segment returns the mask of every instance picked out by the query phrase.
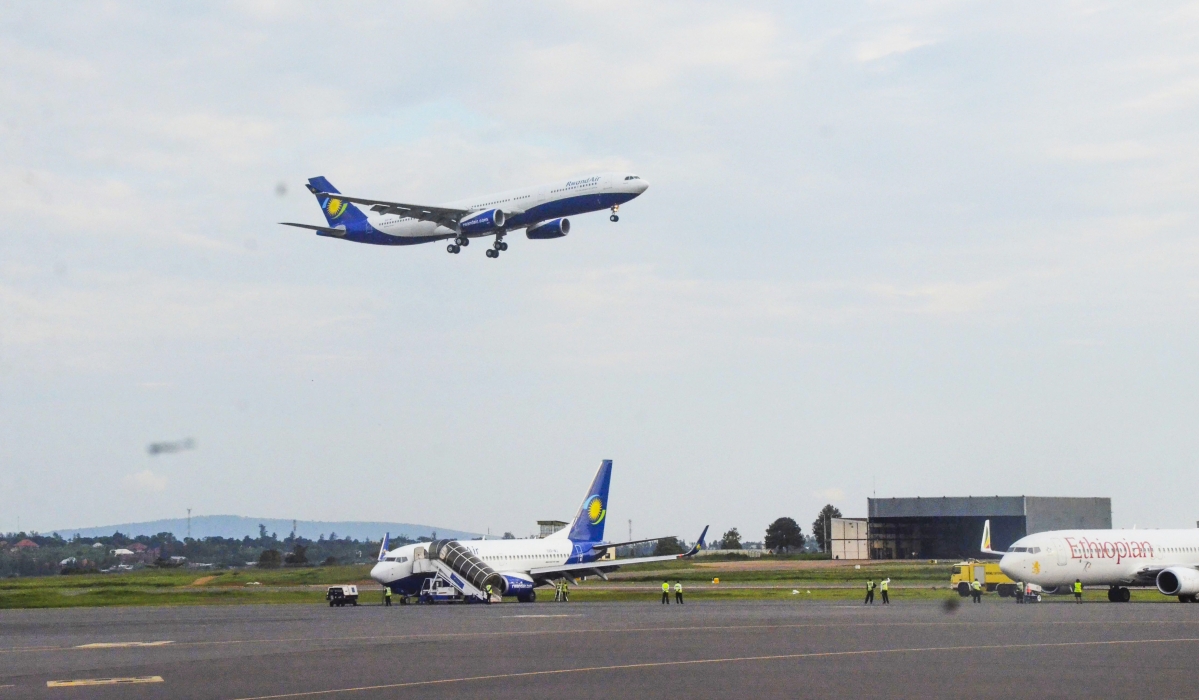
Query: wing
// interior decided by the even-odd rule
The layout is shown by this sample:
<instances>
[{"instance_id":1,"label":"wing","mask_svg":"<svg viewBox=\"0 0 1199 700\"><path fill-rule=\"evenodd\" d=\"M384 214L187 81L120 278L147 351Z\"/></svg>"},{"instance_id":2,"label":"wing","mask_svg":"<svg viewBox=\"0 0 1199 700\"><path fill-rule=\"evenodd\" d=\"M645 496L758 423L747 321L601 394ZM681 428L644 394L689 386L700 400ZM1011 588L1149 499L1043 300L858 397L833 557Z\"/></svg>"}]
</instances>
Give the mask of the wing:
<instances>
[{"instance_id":1,"label":"wing","mask_svg":"<svg viewBox=\"0 0 1199 700\"><path fill-rule=\"evenodd\" d=\"M319 192L309 184L309 189L319 196L339 199L345 201L367 206L373 211L382 214L396 214L424 221L429 221L450 228L456 228L459 220L470 212L464 209L460 209L403 203L354 197L348 195Z\"/></svg>"},{"instance_id":2,"label":"wing","mask_svg":"<svg viewBox=\"0 0 1199 700\"><path fill-rule=\"evenodd\" d=\"M692 548L686 552L681 554L630 558L615 560L596 561L588 563L570 564L532 569L529 573L535 578L539 577L544 579L557 578L559 574L571 575L576 574L594 574L606 578L605 574L612 572L623 566L664 561L673 561L694 556L703 546L708 527L705 527L700 537Z\"/></svg>"}]
</instances>

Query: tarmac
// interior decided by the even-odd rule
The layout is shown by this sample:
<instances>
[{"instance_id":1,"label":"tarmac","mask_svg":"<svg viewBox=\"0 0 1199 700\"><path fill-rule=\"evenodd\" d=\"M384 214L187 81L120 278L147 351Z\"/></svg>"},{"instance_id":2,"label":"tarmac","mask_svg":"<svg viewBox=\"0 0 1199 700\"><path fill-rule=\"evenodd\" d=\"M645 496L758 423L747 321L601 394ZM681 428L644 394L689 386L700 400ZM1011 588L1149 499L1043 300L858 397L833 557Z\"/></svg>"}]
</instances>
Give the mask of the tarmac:
<instances>
[{"instance_id":1,"label":"tarmac","mask_svg":"<svg viewBox=\"0 0 1199 700\"><path fill-rule=\"evenodd\" d=\"M1199 604L1046 603L1020 606L1003 599L949 609L937 602L897 602L889 606L831 602L694 601L679 607L648 598L644 603L568 603L334 608L300 605L148 607L0 611L0 700L11 698L489 698L665 698L944 697L1191 697L1199 685Z\"/></svg>"}]
</instances>

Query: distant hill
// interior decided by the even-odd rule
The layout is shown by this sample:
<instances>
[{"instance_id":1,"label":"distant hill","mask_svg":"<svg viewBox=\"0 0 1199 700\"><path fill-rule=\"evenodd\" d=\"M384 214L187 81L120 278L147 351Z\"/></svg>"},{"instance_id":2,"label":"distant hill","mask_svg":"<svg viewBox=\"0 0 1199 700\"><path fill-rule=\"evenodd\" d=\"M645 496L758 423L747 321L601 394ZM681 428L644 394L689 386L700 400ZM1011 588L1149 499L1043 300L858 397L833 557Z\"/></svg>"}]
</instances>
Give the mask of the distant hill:
<instances>
[{"instance_id":1,"label":"distant hill","mask_svg":"<svg viewBox=\"0 0 1199 700\"><path fill-rule=\"evenodd\" d=\"M350 537L357 540L380 540L387 531L393 536L403 535L413 539L423 536L432 537L434 532L440 537L466 539L479 536L475 533L410 523L345 521L334 522L297 520L295 532L298 536L315 540L324 535L327 539L332 532L339 538ZM259 537L259 524L264 525L268 534L275 533L282 539L292 532L292 520L223 515L194 516L191 520L191 536L195 539L216 536L230 538ZM109 536L118 531L127 536L153 535L163 532L170 532L180 539L186 536L188 529L187 519L183 518L136 523L129 523L92 527L56 529L51 532L68 539L77 534L83 537Z\"/></svg>"}]
</instances>

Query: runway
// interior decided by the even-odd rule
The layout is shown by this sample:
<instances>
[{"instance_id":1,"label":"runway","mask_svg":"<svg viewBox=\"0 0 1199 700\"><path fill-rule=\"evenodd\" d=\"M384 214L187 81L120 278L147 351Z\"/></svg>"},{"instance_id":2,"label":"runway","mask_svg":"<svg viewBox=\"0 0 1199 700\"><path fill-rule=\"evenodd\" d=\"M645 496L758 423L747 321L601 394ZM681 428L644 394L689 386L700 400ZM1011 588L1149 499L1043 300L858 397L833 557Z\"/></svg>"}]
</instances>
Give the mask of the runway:
<instances>
[{"instance_id":1,"label":"runway","mask_svg":"<svg viewBox=\"0 0 1199 700\"><path fill-rule=\"evenodd\" d=\"M1049 604L1018 606L1007 601L963 606L949 614L940 604L923 602L868 607L847 603L705 602L668 606L645 602L423 607L229 606L0 611L0 698L336 698L713 697L924 697L957 694L969 683L971 697L1071 697L1184 696L1199 682L1193 658L1199 651L1199 606L1150 604Z\"/></svg>"}]
</instances>

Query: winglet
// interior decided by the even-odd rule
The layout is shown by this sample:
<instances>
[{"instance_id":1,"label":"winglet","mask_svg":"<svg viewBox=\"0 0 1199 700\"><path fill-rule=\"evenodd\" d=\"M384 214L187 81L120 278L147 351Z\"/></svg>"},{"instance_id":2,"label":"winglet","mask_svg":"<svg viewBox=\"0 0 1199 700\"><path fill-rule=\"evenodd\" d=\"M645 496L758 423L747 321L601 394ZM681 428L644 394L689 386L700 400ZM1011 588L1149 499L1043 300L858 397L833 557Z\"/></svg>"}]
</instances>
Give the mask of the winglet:
<instances>
[{"instance_id":1,"label":"winglet","mask_svg":"<svg viewBox=\"0 0 1199 700\"><path fill-rule=\"evenodd\" d=\"M695 544L690 550L680 557L689 557L694 555L700 551L704 547L705 543L706 534L710 526L705 526L705 527Z\"/></svg>"},{"instance_id":2,"label":"winglet","mask_svg":"<svg viewBox=\"0 0 1199 700\"><path fill-rule=\"evenodd\" d=\"M995 551L991 549L991 541L990 522L988 518L985 522L982 536L982 540L980 544L980 551L985 554L988 554L1001 556L1005 553Z\"/></svg>"},{"instance_id":3,"label":"winglet","mask_svg":"<svg viewBox=\"0 0 1199 700\"><path fill-rule=\"evenodd\" d=\"M383 540L381 546L378 556L378 561L383 561L386 554L389 551L388 548L390 541L390 535L388 531Z\"/></svg>"}]
</instances>

